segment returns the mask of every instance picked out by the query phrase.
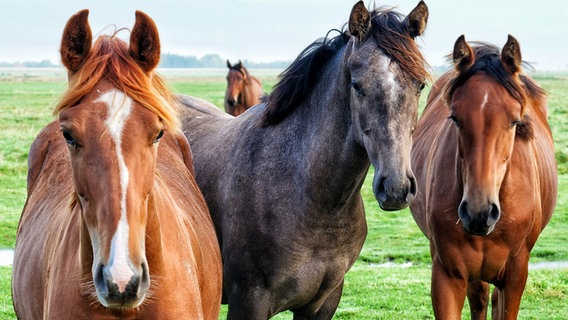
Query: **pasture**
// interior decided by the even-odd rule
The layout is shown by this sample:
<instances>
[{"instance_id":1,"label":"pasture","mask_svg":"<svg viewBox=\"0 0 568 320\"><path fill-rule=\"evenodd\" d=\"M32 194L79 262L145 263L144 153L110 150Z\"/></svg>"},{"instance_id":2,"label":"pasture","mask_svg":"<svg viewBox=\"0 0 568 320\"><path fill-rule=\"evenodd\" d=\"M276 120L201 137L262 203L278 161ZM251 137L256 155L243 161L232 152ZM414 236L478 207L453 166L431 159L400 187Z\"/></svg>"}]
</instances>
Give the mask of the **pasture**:
<instances>
[{"instance_id":1,"label":"pasture","mask_svg":"<svg viewBox=\"0 0 568 320\"><path fill-rule=\"evenodd\" d=\"M427 240L416 226L408 209L397 212L385 212L380 209L373 196L371 188L372 174L370 170L362 190L365 203L369 233L364 247L356 264L347 275L343 297L334 319L433 319L433 314L429 297L430 275L430 260ZM66 76L63 70L26 70L4 69L0 71L0 193L0 248L13 248L18 220L26 195L27 156L31 143L37 134L53 117L52 112L54 105L66 86ZM549 115L555 143L559 175L559 198L554 216L532 250L531 263L540 262L568 261L568 234L565 230L568 225L568 128L568 74L542 73L534 76L536 80L548 93ZM520 311L519 319L568 319L568 267L563 269L531 269ZM226 82L226 69L187 70L161 70L174 92L200 97L210 101L222 109ZM0 267L0 319L15 319L11 304L10 289L11 267ZM277 80L278 70L251 70L261 80L265 91L269 92ZM428 92L428 86L421 96L422 108ZM281 314L275 319L289 319L291 314ZM468 312L464 312L464 319L469 318Z\"/></svg>"}]
</instances>

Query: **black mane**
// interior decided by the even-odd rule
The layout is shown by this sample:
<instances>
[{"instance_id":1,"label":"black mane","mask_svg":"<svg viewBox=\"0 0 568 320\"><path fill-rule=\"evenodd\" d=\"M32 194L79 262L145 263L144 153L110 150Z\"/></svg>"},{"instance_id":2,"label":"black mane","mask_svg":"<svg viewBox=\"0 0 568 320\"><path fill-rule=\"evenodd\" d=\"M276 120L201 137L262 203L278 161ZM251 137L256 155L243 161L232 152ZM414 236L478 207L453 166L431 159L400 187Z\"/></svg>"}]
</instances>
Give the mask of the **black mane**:
<instances>
[{"instance_id":1,"label":"black mane","mask_svg":"<svg viewBox=\"0 0 568 320\"><path fill-rule=\"evenodd\" d=\"M491 44L480 42L472 42L475 61L472 66L464 72L460 73L449 82L445 90L445 98L448 104L451 105L451 98L456 89L465 83L470 78L474 75L482 72L494 79L508 91L511 96L517 100L521 104L523 112L529 100L537 101L546 94L545 90L540 87L529 77L522 74L514 75L507 71L501 62L500 53L500 49ZM516 130L518 136L529 139L533 137L533 130L530 117L524 115L523 120L517 125ZM533 68L527 62L523 62L525 68Z\"/></svg>"},{"instance_id":2,"label":"black mane","mask_svg":"<svg viewBox=\"0 0 568 320\"><path fill-rule=\"evenodd\" d=\"M266 100L267 108L262 121L264 125L276 124L286 117L292 110L296 106L302 102L311 92L315 85L319 80L321 75L321 71L332 57L345 46L349 39L347 32L341 32L340 34L331 39L325 38L317 40L302 51L296 59L280 76L280 80L275 86L272 92Z\"/></svg>"},{"instance_id":3,"label":"black mane","mask_svg":"<svg viewBox=\"0 0 568 320\"><path fill-rule=\"evenodd\" d=\"M280 80L275 86L266 103L267 107L260 124L266 126L278 123L294 110L300 103L306 99L320 79L323 69L331 59L348 43L350 36L349 31L339 31L340 34L330 39L326 37L316 41L303 50L295 60L280 76ZM398 63L403 71L411 78L420 81L425 81L429 76L425 68L426 64L425 60L414 41L408 34L403 23L404 17L400 14L391 10L373 10L371 14L372 18L372 27L368 34L377 45L392 59Z\"/></svg>"},{"instance_id":4,"label":"black mane","mask_svg":"<svg viewBox=\"0 0 568 320\"><path fill-rule=\"evenodd\" d=\"M506 89L512 97L519 101L522 105L526 105L527 94L531 97L533 97L545 94L544 90L539 87L528 77L520 74L518 78L506 70L500 60L500 49L491 44L480 42L472 42L475 60L472 66L464 72L459 73L456 77L449 82L446 92L446 100L450 99L456 89L462 85L470 78L474 75L482 72L490 76ZM529 63L523 62L523 65L530 67Z\"/></svg>"},{"instance_id":5,"label":"black mane","mask_svg":"<svg viewBox=\"0 0 568 320\"><path fill-rule=\"evenodd\" d=\"M239 62L238 64L233 65L228 69L231 71L237 71L243 75L244 76L248 76L248 72L244 66Z\"/></svg>"}]
</instances>

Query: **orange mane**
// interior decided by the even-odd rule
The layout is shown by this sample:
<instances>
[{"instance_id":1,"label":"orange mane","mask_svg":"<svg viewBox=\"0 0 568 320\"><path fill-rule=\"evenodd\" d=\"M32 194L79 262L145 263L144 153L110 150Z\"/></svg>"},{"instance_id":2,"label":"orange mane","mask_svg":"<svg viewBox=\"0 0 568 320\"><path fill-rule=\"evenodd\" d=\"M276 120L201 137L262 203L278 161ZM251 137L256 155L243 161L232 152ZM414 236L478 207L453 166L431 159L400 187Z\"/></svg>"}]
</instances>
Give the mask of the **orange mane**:
<instances>
[{"instance_id":1,"label":"orange mane","mask_svg":"<svg viewBox=\"0 0 568 320\"><path fill-rule=\"evenodd\" d=\"M54 114L58 114L64 110L78 104L83 97L92 90L97 83L104 79L109 81L117 88L145 108L153 112L161 118L167 128L174 129L179 127L178 112L174 96L169 90L162 79L155 73L146 74L131 56L126 43L114 36L101 36L95 42L86 60L79 70L69 76L68 88L54 110Z\"/></svg>"}]
</instances>

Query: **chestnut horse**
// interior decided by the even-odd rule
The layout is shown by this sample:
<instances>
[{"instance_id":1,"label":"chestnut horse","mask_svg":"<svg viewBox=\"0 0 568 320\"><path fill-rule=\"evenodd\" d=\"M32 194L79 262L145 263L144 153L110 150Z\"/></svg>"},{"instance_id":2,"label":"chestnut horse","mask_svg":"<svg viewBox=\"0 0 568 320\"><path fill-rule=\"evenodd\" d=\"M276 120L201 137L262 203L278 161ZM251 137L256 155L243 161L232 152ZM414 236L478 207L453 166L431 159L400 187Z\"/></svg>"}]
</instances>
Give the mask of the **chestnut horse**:
<instances>
[{"instance_id":1,"label":"chestnut horse","mask_svg":"<svg viewBox=\"0 0 568 320\"><path fill-rule=\"evenodd\" d=\"M227 90L226 88L224 107L226 112L234 116L237 116L241 114L251 107L264 101L266 97L266 95L259 80L255 77L249 74L248 70L243 66L240 60L237 64L233 65L227 59L227 65L229 69L227 76Z\"/></svg>"},{"instance_id":2,"label":"chestnut horse","mask_svg":"<svg viewBox=\"0 0 568 320\"><path fill-rule=\"evenodd\" d=\"M544 91L530 78L522 72L522 63L519 43L511 35L501 51L492 45L481 44L471 47L461 35L456 41L453 53L454 70L443 75L434 85L428 98L427 105L415 131L412 159L419 191L411 207L414 219L430 241L432 264L431 294L435 316L439 319L460 319L466 294L469 301L472 319L486 319L489 296L489 284L493 284L492 305L493 319L516 319L528 274L529 255L539 235L550 219L556 204L557 190L557 174L552 135L547 120L547 105Z\"/></svg>"},{"instance_id":3,"label":"chestnut horse","mask_svg":"<svg viewBox=\"0 0 568 320\"><path fill-rule=\"evenodd\" d=\"M349 20L349 31L339 32L337 36L316 41L303 51L284 73L266 102L253 107L239 117L232 117L205 101L189 97L180 97L184 106L183 127L195 157L196 178L208 204L222 249L224 276L224 292L229 306L228 319L264 320L283 310L291 310L297 319L331 319L340 301L345 275L358 257L368 231L360 190L372 162L374 169L373 191L379 204L385 210L403 209L415 197L416 186L410 163L411 133L417 121L419 94L428 76L424 59L414 39L424 31L428 14L427 6L421 2L405 17L392 10L367 10L361 0L353 6Z\"/></svg>"},{"instance_id":4,"label":"chestnut horse","mask_svg":"<svg viewBox=\"0 0 568 320\"><path fill-rule=\"evenodd\" d=\"M136 22L130 36L130 46L114 36L101 36L91 45L92 34L87 19L89 10L83 10L71 17L65 28L61 45L61 58L69 73L69 87L55 111L60 117L46 126L35 139L29 155L28 196L18 227L13 269L12 294L16 315L23 319L217 319L220 307L222 279L220 253L211 219L203 198L194 180L192 158L188 142L179 129L174 100L154 70L159 61L160 51L158 34L154 22L142 12L136 11Z\"/></svg>"}]
</instances>

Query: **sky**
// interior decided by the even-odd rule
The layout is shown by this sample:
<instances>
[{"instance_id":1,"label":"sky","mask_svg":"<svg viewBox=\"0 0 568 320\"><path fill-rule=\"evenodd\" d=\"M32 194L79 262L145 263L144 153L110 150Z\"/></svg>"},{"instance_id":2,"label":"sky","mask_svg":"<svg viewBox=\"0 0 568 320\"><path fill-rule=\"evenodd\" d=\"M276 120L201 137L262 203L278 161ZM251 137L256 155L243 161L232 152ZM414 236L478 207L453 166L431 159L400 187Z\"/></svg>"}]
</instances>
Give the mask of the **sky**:
<instances>
[{"instance_id":1,"label":"sky","mask_svg":"<svg viewBox=\"0 0 568 320\"><path fill-rule=\"evenodd\" d=\"M60 63L59 48L63 29L70 16L82 9L90 9L89 22L94 35L114 33L115 28L133 28L135 10L141 10L146 13L156 22L160 35L163 53L169 53L200 57L206 54L218 54L224 59L263 62L282 60L291 61L307 46L316 39L325 36L328 30L335 28L341 29L348 20L350 11L356 0L130 0L1 0L0 5L0 62L37 61L48 59L55 63ZM431 66L448 65L444 57L452 51L455 40L463 33L468 41L472 40L489 42L502 47L509 33L519 40L523 59L533 64L537 71L568 69L568 5L565 0L520 1L516 0L485 0L467 1L445 0L426 0L430 14L426 33L417 40ZM364 0L367 6L389 6L406 15L417 5L418 0L390 0L386 2L375 0ZM121 38L128 39L128 32L122 32Z\"/></svg>"}]
</instances>

